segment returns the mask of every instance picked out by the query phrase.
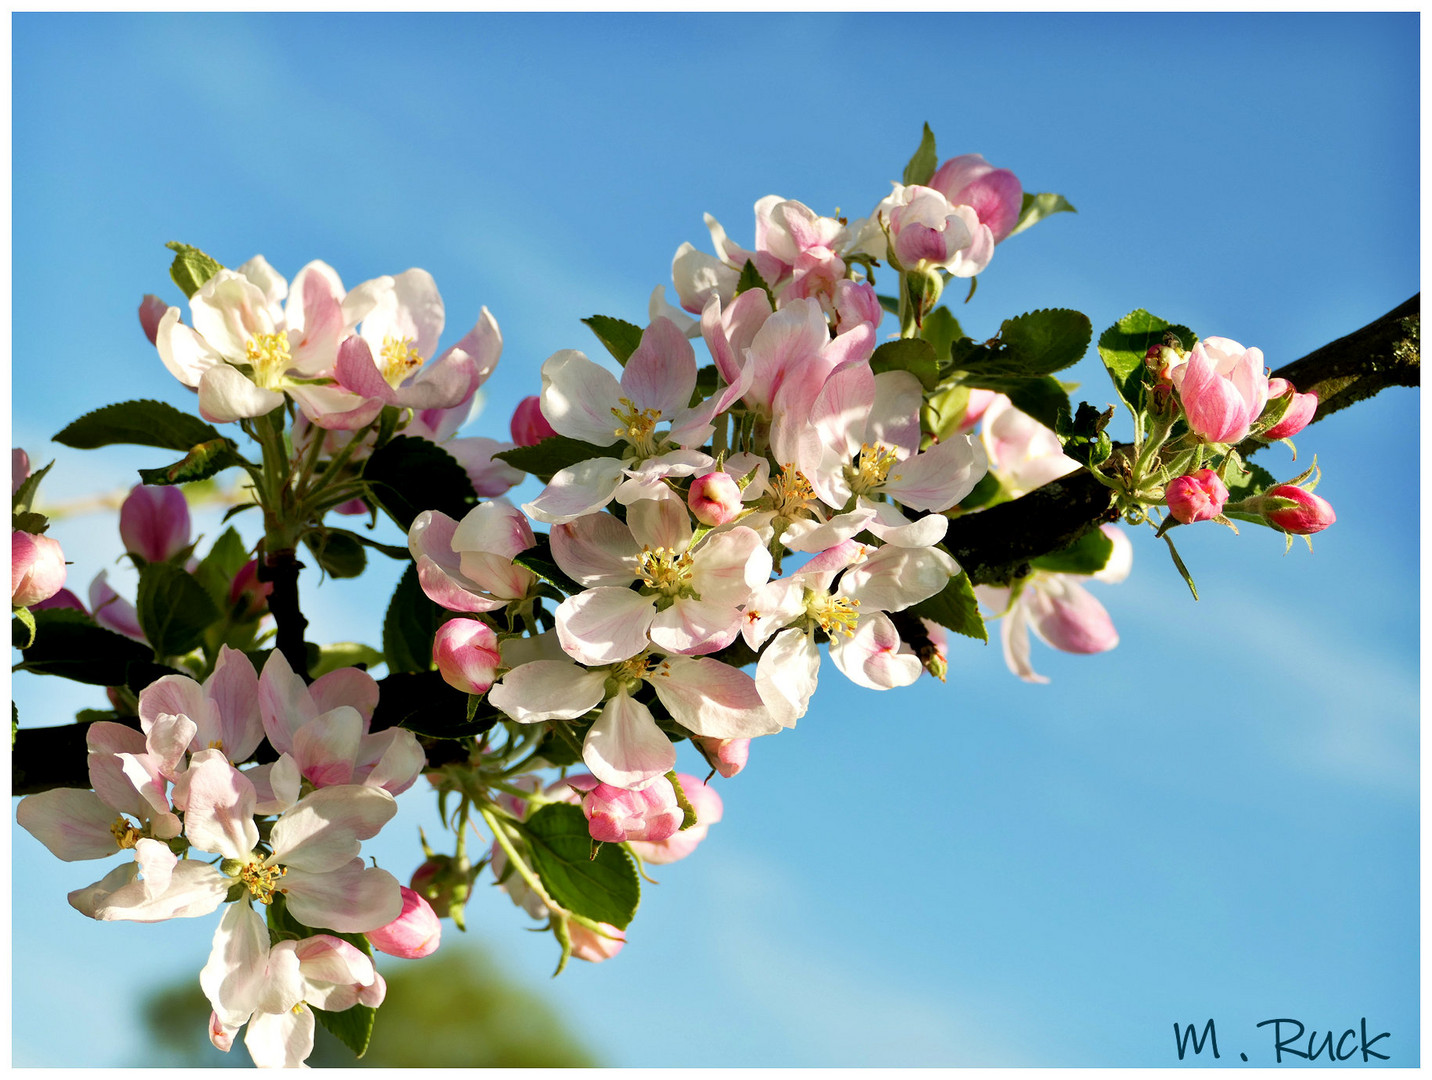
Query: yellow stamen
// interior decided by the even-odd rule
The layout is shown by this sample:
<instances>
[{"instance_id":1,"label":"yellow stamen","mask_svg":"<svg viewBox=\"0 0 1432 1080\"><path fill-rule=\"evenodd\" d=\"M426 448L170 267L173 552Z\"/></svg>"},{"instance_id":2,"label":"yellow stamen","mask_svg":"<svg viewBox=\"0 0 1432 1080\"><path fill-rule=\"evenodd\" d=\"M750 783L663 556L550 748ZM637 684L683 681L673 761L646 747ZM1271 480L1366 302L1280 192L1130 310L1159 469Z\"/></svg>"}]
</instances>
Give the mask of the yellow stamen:
<instances>
[{"instance_id":1,"label":"yellow stamen","mask_svg":"<svg viewBox=\"0 0 1432 1080\"><path fill-rule=\"evenodd\" d=\"M266 905L271 903L275 892L283 893L287 891L278 887L278 882L286 873L286 868L280 866L266 867L259 863L249 863L244 865L240 871L240 880L260 902Z\"/></svg>"},{"instance_id":2,"label":"yellow stamen","mask_svg":"<svg viewBox=\"0 0 1432 1080\"><path fill-rule=\"evenodd\" d=\"M664 596L675 597L690 593L691 574L693 560L689 551L679 553L673 549L663 547L653 548L644 546L637 560L638 575L648 587L655 589Z\"/></svg>"},{"instance_id":3,"label":"yellow stamen","mask_svg":"<svg viewBox=\"0 0 1432 1080\"><path fill-rule=\"evenodd\" d=\"M812 594L807 597L806 606L807 613L828 635L833 636L838 633L848 637L853 636L855 625L859 617L859 600L825 594Z\"/></svg>"},{"instance_id":4,"label":"yellow stamen","mask_svg":"<svg viewBox=\"0 0 1432 1080\"><path fill-rule=\"evenodd\" d=\"M277 389L284 375L293 364L286 330L276 333L255 335L246 345L246 360L252 366L255 384L269 390Z\"/></svg>"},{"instance_id":5,"label":"yellow stamen","mask_svg":"<svg viewBox=\"0 0 1432 1080\"><path fill-rule=\"evenodd\" d=\"M133 849L143 835L142 830L121 815L112 824L110 829L119 850Z\"/></svg>"},{"instance_id":6,"label":"yellow stamen","mask_svg":"<svg viewBox=\"0 0 1432 1080\"><path fill-rule=\"evenodd\" d=\"M657 441L654 433L656 424L661 418L661 410L649 408L639 411L630 399L624 397L619 399L622 408L611 408L611 412L621 425L613 431L614 435L627 441L636 451L639 457L644 458L655 456L657 452Z\"/></svg>"},{"instance_id":7,"label":"yellow stamen","mask_svg":"<svg viewBox=\"0 0 1432 1080\"><path fill-rule=\"evenodd\" d=\"M384 379L396 389L413 371L422 366L423 358L413 347L413 338L395 338L390 336L384 338L379 366Z\"/></svg>"},{"instance_id":8,"label":"yellow stamen","mask_svg":"<svg viewBox=\"0 0 1432 1080\"><path fill-rule=\"evenodd\" d=\"M772 480L770 493L771 507L778 516L790 519L796 519L814 497L814 491L809 481L798 469L791 465L783 465L780 474Z\"/></svg>"},{"instance_id":9,"label":"yellow stamen","mask_svg":"<svg viewBox=\"0 0 1432 1080\"><path fill-rule=\"evenodd\" d=\"M858 466L854 467L847 466L846 471L853 493L860 495L867 494L877 489L886 482L891 468L898 460L896 451L881 444L874 445L866 444L862 446ZM899 479L898 475L893 479Z\"/></svg>"}]
</instances>

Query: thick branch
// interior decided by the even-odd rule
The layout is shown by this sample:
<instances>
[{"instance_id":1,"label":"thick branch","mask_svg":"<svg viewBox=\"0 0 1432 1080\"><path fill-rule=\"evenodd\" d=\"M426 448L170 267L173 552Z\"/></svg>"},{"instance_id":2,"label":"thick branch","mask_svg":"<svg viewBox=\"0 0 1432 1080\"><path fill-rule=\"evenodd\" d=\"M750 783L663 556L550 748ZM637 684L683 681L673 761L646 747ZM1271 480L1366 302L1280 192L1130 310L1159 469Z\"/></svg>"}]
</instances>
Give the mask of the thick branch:
<instances>
[{"instance_id":1,"label":"thick branch","mask_svg":"<svg viewBox=\"0 0 1432 1080\"><path fill-rule=\"evenodd\" d=\"M1002 584L1027 572L1030 559L1068 546L1089 530L1113 518L1113 494L1089 475L1081 472L1054 481L1014 501L951 520L944 543L975 583ZM1272 373L1289 381L1301 392L1317 391L1320 402L1313 422L1391 386L1419 386L1419 375L1420 293L1381 318ZM1266 444L1251 440L1239 448L1246 455Z\"/></svg>"},{"instance_id":2,"label":"thick branch","mask_svg":"<svg viewBox=\"0 0 1432 1080\"><path fill-rule=\"evenodd\" d=\"M1086 473L1076 473L1041 487L1019 499L951 520L945 543L975 583L1003 583L1026 572L1031 558L1063 548L1097 525L1114 518L1112 493ZM1315 421L1392 386L1419 386L1419 295L1374 322L1274 372L1305 392L1315 389L1321 398ZM12 757L12 791L18 796L58 786L88 787L84 723L58 727L19 730ZM292 550L273 552L264 564L264 578L275 585L268 603L278 625L278 646L294 670L306 676L307 666L303 635L307 623L298 606L298 562ZM1255 441L1240 448L1245 454L1262 445Z\"/></svg>"}]
</instances>

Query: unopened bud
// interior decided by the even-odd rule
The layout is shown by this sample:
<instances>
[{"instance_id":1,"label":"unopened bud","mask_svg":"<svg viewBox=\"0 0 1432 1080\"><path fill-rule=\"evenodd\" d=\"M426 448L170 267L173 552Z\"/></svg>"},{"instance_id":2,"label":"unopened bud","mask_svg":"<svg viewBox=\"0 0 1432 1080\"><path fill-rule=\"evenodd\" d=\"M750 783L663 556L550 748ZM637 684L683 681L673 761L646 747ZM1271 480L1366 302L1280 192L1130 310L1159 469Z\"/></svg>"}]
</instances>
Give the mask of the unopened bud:
<instances>
[{"instance_id":1,"label":"unopened bud","mask_svg":"<svg viewBox=\"0 0 1432 1080\"><path fill-rule=\"evenodd\" d=\"M432 657L445 682L457 689L469 694L484 694L495 680L501 660L495 634L491 627L474 619L456 618L442 624L434 637Z\"/></svg>"},{"instance_id":2,"label":"unopened bud","mask_svg":"<svg viewBox=\"0 0 1432 1080\"><path fill-rule=\"evenodd\" d=\"M138 310L139 318L145 334L151 344L156 344L158 327L169 306L164 300L152 294L146 294L141 303Z\"/></svg>"},{"instance_id":3,"label":"unopened bud","mask_svg":"<svg viewBox=\"0 0 1432 1080\"><path fill-rule=\"evenodd\" d=\"M29 607L53 596L63 587L67 572L63 550L57 541L47 536L18 531L12 531L12 608Z\"/></svg>"},{"instance_id":4,"label":"unopened bud","mask_svg":"<svg viewBox=\"0 0 1432 1080\"><path fill-rule=\"evenodd\" d=\"M1290 500L1297 506L1264 509L1264 516L1270 523L1285 532L1297 535L1306 535L1322 531L1336 521L1336 515L1331 505L1325 500L1313 493L1297 486L1284 484L1269 489L1264 496Z\"/></svg>"},{"instance_id":5,"label":"unopened bud","mask_svg":"<svg viewBox=\"0 0 1432 1080\"><path fill-rule=\"evenodd\" d=\"M1211 520L1221 514L1229 496L1228 488L1212 469L1205 468L1188 475L1177 477L1168 484L1166 490L1166 502L1173 517L1183 524Z\"/></svg>"},{"instance_id":6,"label":"unopened bud","mask_svg":"<svg viewBox=\"0 0 1432 1080\"><path fill-rule=\"evenodd\" d=\"M684 813L678 804L674 789L665 777L658 778L644 790L633 791L602 783L595 776L582 774L568 777L565 782L574 790L581 793L581 807L587 819L590 837L598 842L619 843L630 841L662 841L677 833L684 821Z\"/></svg>"},{"instance_id":7,"label":"unopened bud","mask_svg":"<svg viewBox=\"0 0 1432 1080\"><path fill-rule=\"evenodd\" d=\"M16 493L25 480L29 477L31 470L28 455L22 448L12 448L12 496Z\"/></svg>"},{"instance_id":8,"label":"unopened bud","mask_svg":"<svg viewBox=\"0 0 1432 1080\"><path fill-rule=\"evenodd\" d=\"M239 615L240 619L258 619L267 609L267 601L274 588L272 582L259 582L257 575L258 565L256 560L250 560L236 574L229 590L229 598L231 605L245 604Z\"/></svg>"},{"instance_id":9,"label":"unopened bud","mask_svg":"<svg viewBox=\"0 0 1432 1080\"><path fill-rule=\"evenodd\" d=\"M430 856L415 872L410 882L410 888L428 902L439 917L451 917L461 929L463 925L463 910L470 897L472 884L477 874L465 858L461 860L444 854Z\"/></svg>"},{"instance_id":10,"label":"unopened bud","mask_svg":"<svg viewBox=\"0 0 1432 1080\"><path fill-rule=\"evenodd\" d=\"M186 499L178 487L137 485L133 488L120 509L120 534L126 551L141 557L147 562L163 562L189 545L191 529L190 515Z\"/></svg>"},{"instance_id":11,"label":"unopened bud","mask_svg":"<svg viewBox=\"0 0 1432 1080\"><path fill-rule=\"evenodd\" d=\"M557 434L541 411L540 398L536 396L530 396L523 399L514 411L510 424L510 431L513 442L520 446L531 446Z\"/></svg>"},{"instance_id":12,"label":"unopened bud","mask_svg":"<svg viewBox=\"0 0 1432 1080\"><path fill-rule=\"evenodd\" d=\"M365 934L374 948L384 953L406 959L414 959L428 956L439 947L441 934L441 924L438 917L426 900L410 887L399 886L403 903L402 910L397 918L385 926Z\"/></svg>"},{"instance_id":13,"label":"unopened bud","mask_svg":"<svg viewBox=\"0 0 1432 1080\"><path fill-rule=\"evenodd\" d=\"M1286 396L1291 398L1281 419L1259 436L1271 442L1294 435L1302 431L1312 420L1320 400L1315 392L1298 393L1290 382L1277 377L1269 379L1269 408L1276 400Z\"/></svg>"},{"instance_id":14,"label":"unopened bud","mask_svg":"<svg viewBox=\"0 0 1432 1080\"><path fill-rule=\"evenodd\" d=\"M590 962L597 963L613 957L620 952L626 942L625 935L623 931L610 924L600 923L601 934L572 920L567 927L572 955L576 958Z\"/></svg>"},{"instance_id":15,"label":"unopened bud","mask_svg":"<svg viewBox=\"0 0 1432 1080\"><path fill-rule=\"evenodd\" d=\"M724 472L712 472L693 480L688 496L688 505L699 522L711 526L721 525L735 519L742 511L741 489L736 480Z\"/></svg>"},{"instance_id":16,"label":"unopened bud","mask_svg":"<svg viewBox=\"0 0 1432 1080\"><path fill-rule=\"evenodd\" d=\"M693 740L709 763L713 766L722 777L729 778L738 774L748 762L750 738L723 739L712 737L695 737Z\"/></svg>"}]
</instances>

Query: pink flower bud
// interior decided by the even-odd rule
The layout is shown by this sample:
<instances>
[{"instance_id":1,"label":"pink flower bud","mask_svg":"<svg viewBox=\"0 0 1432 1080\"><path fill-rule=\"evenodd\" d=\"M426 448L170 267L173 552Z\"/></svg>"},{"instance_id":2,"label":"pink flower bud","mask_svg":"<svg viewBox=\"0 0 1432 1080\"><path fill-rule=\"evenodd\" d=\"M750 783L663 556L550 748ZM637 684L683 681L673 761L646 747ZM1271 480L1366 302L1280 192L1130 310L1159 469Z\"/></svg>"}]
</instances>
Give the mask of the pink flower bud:
<instances>
[{"instance_id":1,"label":"pink flower bud","mask_svg":"<svg viewBox=\"0 0 1432 1080\"><path fill-rule=\"evenodd\" d=\"M138 312L140 321L147 338L151 344L156 344L159 325L169 306L164 300L152 294L146 294L139 307Z\"/></svg>"},{"instance_id":2,"label":"pink flower bud","mask_svg":"<svg viewBox=\"0 0 1432 1080\"><path fill-rule=\"evenodd\" d=\"M162 562L189 545L191 529L189 509L184 495L177 487L137 485L133 488L120 509L120 533L126 551L142 557L146 562Z\"/></svg>"},{"instance_id":3,"label":"pink flower bud","mask_svg":"<svg viewBox=\"0 0 1432 1080\"><path fill-rule=\"evenodd\" d=\"M259 582L257 576L258 560L250 560L236 574L229 591L230 604L237 604L244 600L246 606L239 618L248 619L258 619L267 609L267 600L273 589L272 582Z\"/></svg>"},{"instance_id":4,"label":"pink flower bud","mask_svg":"<svg viewBox=\"0 0 1432 1080\"><path fill-rule=\"evenodd\" d=\"M12 496L16 493L21 485L30 475L30 464L28 456L24 450L19 448L12 448Z\"/></svg>"},{"instance_id":5,"label":"pink flower bud","mask_svg":"<svg viewBox=\"0 0 1432 1080\"><path fill-rule=\"evenodd\" d=\"M428 956L439 947L441 934L441 923L431 906L414 889L399 885L403 903L402 911L396 919L382 928L367 932L366 936L376 950L405 959L414 959Z\"/></svg>"},{"instance_id":6,"label":"pink flower bud","mask_svg":"<svg viewBox=\"0 0 1432 1080\"><path fill-rule=\"evenodd\" d=\"M717 792L697 778L686 774L677 774L685 796L696 813L696 824L686 829L678 831L664 840L652 841L633 841L632 847L645 861L657 864L665 864L684 858L693 852L706 835L710 825L721 820L724 808L721 798Z\"/></svg>"},{"instance_id":7,"label":"pink flower bud","mask_svg":"<svg viewBox=\"0 0 1432 1080\"><path fill-rule=\"evenodd\" d=\"M1264 515L1270 523L1288 533L1303 535L1319 532L1336 522L1336 515L1331 505L1319 496L1294 485L1279 485L1268 490L1264 495L1292 500L1298 503L1297 507L1267 510Z\"/></svg>"},{"instance_id":8,"label":"pink flower bud","mask_svg":"<svg viewBox=\"0 0 1432 1080\"><path fill-rule=\"evenodd\" d=\"M965 154L944 162L930 179L929 186L941 192L953 205L968 205L975 210L979 221L990 228L996 243L1002 241L1016 224L1022 208L1023 194L1021 182L1010 170L994 168L979 154Z\"/></svg>"},{"instance_id":9,"label":"pink flower bud","mask_svg":"<svg viewBox=\"0 0 1432 1080\"><path fill-rule=\"evenodd\" d=\"M1220 515L1229 496L1228 488L1212 469L1205 468L1194 473L1176 478L1168 484L1166 491L1166 501L1172 515L1180 522L1185 524L1212 519Z\"/></svg>"},{"instance_id":10,"label":"pink flower bud","mask_svg":"<svg viewBox=\"0 0 1432 1080\"><path fill-rule=\"evenodd\" d=\"M733 520L742 511L741 490L735 479L723 472L712 472L693 480L688 496L688 505L698 521L711 526L721 525Z\"/></svg>"},{"instance_id":11,"label":"pink flower bud","mask_svg":"<svg viewBox=\"0 0 1432 1080\"><path fill-rule=\"evenodd\" d=\"M632 791L603 783L587 773L566 778L566 783L574 790L582 793L581 807L588 820L590 837L600 842L619 843L625 841L662 841L675 834L684 820L684 813L677 803L675 793L669 781L662 777L641 791Z\"/></svg>"},{"instance_id":12,"label":"pink flower bud","mask_svg":"<svg viewBox=\"0 0 1432 1080\"><path fill-rule=\"evenodd\" d=\"M722 777L729 778L737 774L744 768L748 761L750 740L746 738L726 739L710 737L696 737L693 741L697 743L703 754Z\"/></svg>"},{"instance_id":13,"label":"pink flower bud","mask_svg":"<svg viewBox=\"0 0 1432 1080\"><path fill-rule=\"evenodd\" d=\"M579 959L595 963L611 958L620 952L626 942L624 932L609 924L603 923L599 924L603 932L601 934L573 921L568 924L568 933L573 956Z\"/></svg>"},{"instance_id":14,"label":"pink flower bud","mask_svg":"<svg viewBox=\"0 0 1432 1080\"><path fill-rule=\"evenodd\" d=\"M540 407L540 396L530 396L523 399L514 411L510 424L510 432L513 442L519 446L531 446L557 434L543 414Z\"/></svg>"},{"instance_id":15,"label":"pink flower bud","mask_svg":"<svg viewBox=\"0 0 1432 1080\"><path fill-rule=\"evenodd\" d=\"M473 619L455 618L441 625L436 633L433 644L433 659L444 680L451 686L468 694L480 694L486 692L495 680L501 661L495 633L488 625Z\"/></svg>"},{"instance_id":16,"label":"pink flower bud","mask_svg":"<svg viewBox=\"0 0 1432 1080\"><path fill-rule=\"evenodd\" d=\"M1291 400L1283 416L1277 424L1262 433L1261 437L1269 441L1274 441L1297 434L1311 422L1319 402L1317 393L1298 393L1292 384L1281 378L1270 378L1268 385L1269 402L1290 394Z\"/></svg>"},{"instance_id":17,"label":"pink flower bud","mask_svg":"<svg viewBox=\"0 0 1432 1080\"><path fill-rule=\"evenodd\" d=\"M1248 435L1251 425L1262 412L1268 396L1268 383L1261 351L1221 337L1208 337L1196 344L1183 364L1173 369L1171 377L1178 391L1190 430L1210 442L1230 444L1239 442Z\"/></svg>"},{"instance_id":18,"label":"pink flower bud","mask_svg":"<svg viewBox=\"0 0 1432 1080\"><path fill-rule=\"evenodd\" d=\"M836 333L844 333L866 322L877 328L885 315L874 289L869 283L843 279L836 283L834 290L834 303L836 310Z\"/></svg>"},{"instance_id":19,"label":"pink flower bud","mask_svg":"<svg viewBox=\"0 0 1432 1080\"><path fill-rule=\"evenodd\" d=\"M433 855L414 872L409 886L431 905L439 917L452 917L461 927L462 913L470 897L472 884L477 872L469 866L466 870L452 855Z\"/></svg>"},{"instance_id":20,"label":"pink flower bud","mask_svg":"<svg viewBox=\"0 0 1432 1080\"><path fill-rule=\"evenodd\" d=\"M85 606L75 594L67 589L61 588L49 598L32 605L29 605L32 611L51 609L68 608L82 612L87 613Z\"/></svg>"},{"instance_id":21,"label":"pink flower bud","mask_svg":"<svg viewBox=\"0 0 1432 1080\"><path fill-rule=\"evenodd\" d=\"M61 545L51 537L18 531L12 531L12 606L27 608L53 596L63 587L67 571Z\"/></svg>"}]
</instances>

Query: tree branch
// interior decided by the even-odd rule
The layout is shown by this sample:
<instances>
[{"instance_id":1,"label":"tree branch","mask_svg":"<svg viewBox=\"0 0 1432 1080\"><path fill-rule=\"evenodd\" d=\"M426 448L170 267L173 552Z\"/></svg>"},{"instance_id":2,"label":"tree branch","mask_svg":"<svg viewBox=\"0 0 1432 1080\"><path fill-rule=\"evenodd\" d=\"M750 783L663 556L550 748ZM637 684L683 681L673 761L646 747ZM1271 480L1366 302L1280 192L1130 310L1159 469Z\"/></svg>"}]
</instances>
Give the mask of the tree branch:
<instances>
[{"instance_id":1,"label":"tree branch","mask_svg":"<svg viewBox=\"0 0 1432 1080\"><path fill-rule=\"evenodd\" d=\"M975 583L1003 583L1028 572L1030 559L1068 546L1089 530L1114 518L1112 493L1085 472L1061 478L1008 503L952 519L944 543ZM1318 391L1320 402L1314 422L1392 386L1419 386L1419 376L1420 294L1374 322L1274 372L1303 391ZM78 723L56 727L19 730L12 753L12 791L17 796L61 786L88 787L85 734L88 724ZM307 623L298 606L298 561L293 550L272 552L264 563L264 578L275 585L268 603L278 625L278 646L294 670L306 676L307 666L303 635ZM1252 439L1238 449L1246 455L1266 444Z\"/></svg>"},{"instance_id":2,"label":"tree branch","mask_svg":"<svg viewBox=\"0 0 1432 1080\"><path fill-rule=\"evenodd\" d=\"M1082 470L1047 484L1014 501L952 519L944 543L975 584L1003 584L1029 572L1029 559L1067 547L1097 525L1114 520L1112 492ZM1392 386L1419 386L1419 373L1420 293L1374 322L1275 371L1274 375L1288 380L1301 392L1317 391L1320 402L1313 422ZM1252 438L1238 448L1245 456L1267 444Z\"/></svg>"}]
</instances>

